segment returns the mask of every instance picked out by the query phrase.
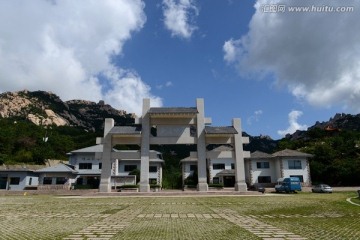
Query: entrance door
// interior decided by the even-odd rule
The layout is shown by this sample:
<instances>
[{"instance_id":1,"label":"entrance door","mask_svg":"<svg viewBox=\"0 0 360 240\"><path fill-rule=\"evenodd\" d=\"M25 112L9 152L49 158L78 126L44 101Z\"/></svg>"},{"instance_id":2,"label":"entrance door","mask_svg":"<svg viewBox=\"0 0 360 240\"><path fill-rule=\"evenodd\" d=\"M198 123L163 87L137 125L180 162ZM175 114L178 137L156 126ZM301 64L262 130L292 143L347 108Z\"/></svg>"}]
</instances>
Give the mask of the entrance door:
<instances>
[{"instance_id":1,"label":"entrance door","mask_svg":"<svg viewBox=\"0 0 360 240\"><path fill-rule=\"evenodd\" d=\"M7 181L7 177L0 177L0 189L6 189Z\"/></svg>"},{"instance_id":2,"label":"entrance door","mask_svg":"<svg viewBox=\"0 0 360 240\"><path fill-rule=\"evenodd\" d=\"M225 176L223 177L224 183L224 187L234 187L235 185L235 176Z\"/></svg>"}]
</instances>

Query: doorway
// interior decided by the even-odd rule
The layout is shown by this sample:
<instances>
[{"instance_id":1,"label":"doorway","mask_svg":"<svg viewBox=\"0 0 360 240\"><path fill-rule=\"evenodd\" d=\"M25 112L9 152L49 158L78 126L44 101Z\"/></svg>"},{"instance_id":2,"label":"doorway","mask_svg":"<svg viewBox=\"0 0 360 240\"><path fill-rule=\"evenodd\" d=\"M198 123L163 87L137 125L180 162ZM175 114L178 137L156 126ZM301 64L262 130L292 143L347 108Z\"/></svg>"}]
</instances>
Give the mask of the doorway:
<instances>
[{"instance_id":1,"label":"doorway","mask_svg":"<svg viewBox=\"0 0 360 240\"><path fill-rule=\"evenodd\" d=\"M224 176L223 179L224 183L224 187L234 187L235 185L235 176Z\"/></svg>"}]
</instances>

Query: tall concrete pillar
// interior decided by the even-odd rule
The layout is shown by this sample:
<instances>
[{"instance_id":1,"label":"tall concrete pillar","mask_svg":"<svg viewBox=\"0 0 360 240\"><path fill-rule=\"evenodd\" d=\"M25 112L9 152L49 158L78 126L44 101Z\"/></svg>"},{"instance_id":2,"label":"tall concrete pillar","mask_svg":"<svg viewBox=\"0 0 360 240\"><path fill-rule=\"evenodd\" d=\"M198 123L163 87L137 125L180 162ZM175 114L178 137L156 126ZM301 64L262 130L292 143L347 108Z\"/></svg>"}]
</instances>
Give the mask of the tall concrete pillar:
<instances>
[{"instance_id":1,"label":"tall concrete pillar","mask_svg":"<svg viewBox=\"0 0 360 240\"><path fill-rule=\"evenodd\" d=\"M150 108L150 99L143 99L142 119L141 124L142 122L141 138L142 136L141 143L141 159L140 180L140 189L139 187L140 192L149 192L150 190L149 179L149 170L150 140L150 120L148 112Z\"/></svg>"},{"instance_id":2,"label":"tall concrete pillar","mask_svg":"<svg viewBox=\"0 0 360 240\"><path fill-rule=\"evenodd\" d=\"M244 159L243 146L242 135L241 120L238 118L234 118L233 121L233 126L237 131L239 133L234 135L234 141L235 161L235 191L247 191L247 186L245 180L245 172Z\"/></svg>"},{"instance_id":3,"label":"tall concrete pillar","mask_svg":"<svg viewBox=\"0 0 360 240\"><path fill-rule=\"evenodd\" d=\"M205 132L205 121L204 104L204 100L202 99L198 99L196 100L197 110L198 111L196 120L197 124L197 142L198 174L198 191L208 191L207 177L206 164L206 153Z\"/></svg>"},{"instance_id":4,"label":"tall concrete pillar","mask_svg":"<svg viewBox=\"0 0 360 240\"><path fill-rule=\"evenodd\" d=\"M101 159L102 165L101 176L99 188L99 192L111 192L111 171L112 165L111 161L112 143L112 137L110 133L109 135L109 131L114 127L114 119L113 119L107 118L109 119L105 119L104 136L103 146L102 161Z\"/></svg>"}]
</instances>

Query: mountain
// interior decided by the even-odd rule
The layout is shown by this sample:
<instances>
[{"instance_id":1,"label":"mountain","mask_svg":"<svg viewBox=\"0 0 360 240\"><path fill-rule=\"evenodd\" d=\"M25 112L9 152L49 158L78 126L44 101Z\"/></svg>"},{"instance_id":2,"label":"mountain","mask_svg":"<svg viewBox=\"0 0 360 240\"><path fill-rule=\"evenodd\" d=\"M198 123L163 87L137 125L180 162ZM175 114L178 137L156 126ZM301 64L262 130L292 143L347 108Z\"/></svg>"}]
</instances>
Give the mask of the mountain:
<instances>
[{"instance_id":1,"label":"mountain","mask_svg":"<svg viewBox=\"0 0 360 240\"><path fill-rule=\"evenodd\" d=\"M252 136L244 132L243 135L244 136L249 137L249 144L244 145L244 150L252 152L259 151L267 153L271 153L275 152L278 146L278 140L273 140L270 136L264 135L256 136Z\"/></svg>"},{"instance_id":2,"label":"mountain","mask_svg":"<svg viewBox=\"0 0 360 240\"><path fill-rule=\"evenodd\" d=\"M76 126L92 132L101 131L104 123L104 118L114 118L117 125L125 125L133 123L135 115L133 114L128 114L123 110L117 110L109 105L100 100L98 103L82 100L77 100L63 101L56 95L50 92L42 91L25 91L12 92L8 92L0 94L0 117L5 118L15 118L26 119L37 125L41 125L45 126L49 125L64 126Z\"/></svg>"},{"instance_id":3,"label":"mountain","mask_svg":"<svg viewBox=\"0 0 360 240\"><path fill-rule=\"evenodd\" d=\"M306 131L302 131L298 130L295 133L286 135L285 138L291 140L307 140L311 139L312 135L311 133L315 132L315 131L320 129L330 134L333 134L340 131L353 131L360 132L360 114L355 115L342 113L336 113L334 116L327 121L320 122L318 121L312 126L307 129Z\"/></svg>"}]
</instances>

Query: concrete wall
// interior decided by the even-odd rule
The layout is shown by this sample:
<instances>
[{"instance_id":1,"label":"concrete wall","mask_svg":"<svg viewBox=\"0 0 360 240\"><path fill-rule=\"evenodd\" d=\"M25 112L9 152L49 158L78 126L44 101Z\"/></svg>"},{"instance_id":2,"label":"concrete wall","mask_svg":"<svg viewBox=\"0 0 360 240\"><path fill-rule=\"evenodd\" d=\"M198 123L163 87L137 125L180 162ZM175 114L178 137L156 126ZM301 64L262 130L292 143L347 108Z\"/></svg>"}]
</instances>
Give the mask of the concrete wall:
<instances>
[{"instance_id":1,"label":"concrete wall","mask_svg":"<svg viewBox=\"0 0 360 240\"><path fill-rule=\"evenodd\" d=\"M255 159L251 161L251 166L252 172L251 170L252 178L252 182L250 183L251 185L258 184L258 177L261 176L267 176L271 177L271 183L276 183L278 178L279 178L276 173L276 164L274 160L264 159ZM269 168L257 168L257 163L260 162L269 162Z\"/></svg>"}]
</instances>

